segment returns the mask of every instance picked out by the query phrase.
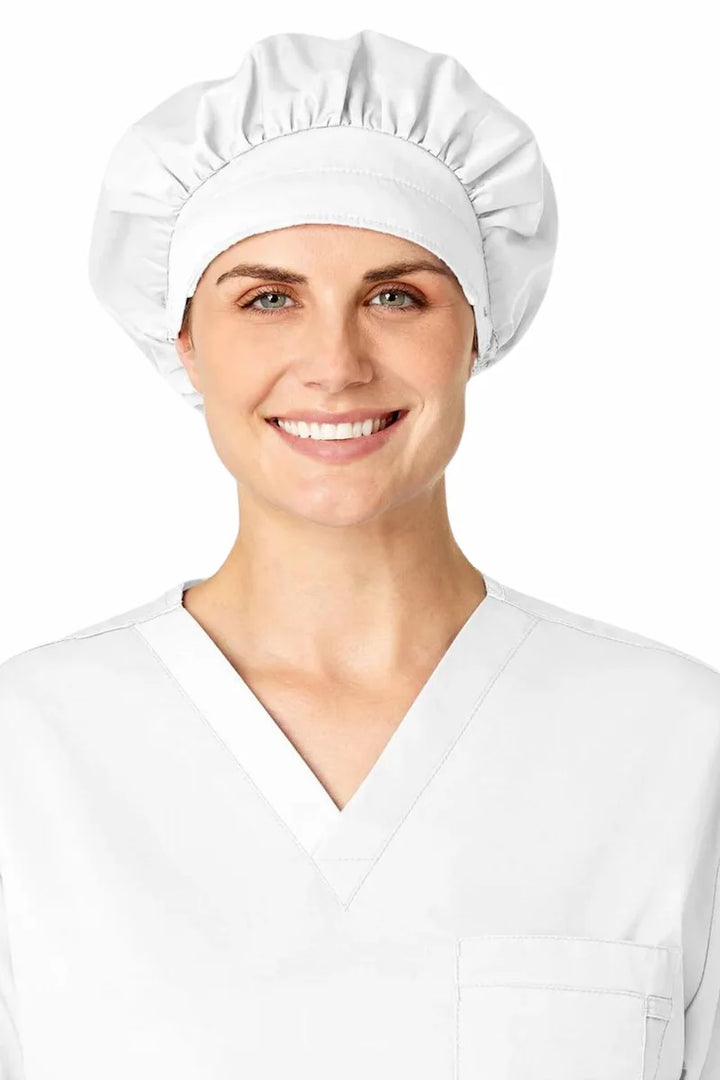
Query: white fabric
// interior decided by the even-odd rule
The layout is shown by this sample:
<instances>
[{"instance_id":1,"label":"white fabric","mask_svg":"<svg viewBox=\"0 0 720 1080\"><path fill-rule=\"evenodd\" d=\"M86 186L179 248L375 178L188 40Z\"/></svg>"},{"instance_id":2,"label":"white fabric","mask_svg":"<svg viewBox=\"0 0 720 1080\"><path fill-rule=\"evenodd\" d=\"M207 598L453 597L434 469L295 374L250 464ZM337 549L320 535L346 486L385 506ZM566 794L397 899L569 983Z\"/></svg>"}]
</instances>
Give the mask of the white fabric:
<instances>
[{"instance_id":1,"label":"white fabric","mask_svg":"<svg viewBox=\"0 0 720 1080\"><path fill-rule=\"evenodd\" d=\"M249 154L238 156L204 182L179 212L169 256L168 326L180 329L186 298L192 295L203 271L216 254L248 235L297 224L327 222L372 228L406 238L434 252L452 267L470 303L481 308L476 324L483 356L489 351L492 327L487 316L488 298L481 237L474 209L458 179L438 158L401 139L365 128L348 126L315 127L261 143Z\"/></svg>"},{"instance_id":2,"label":"white fabric","mask_svg":"<svg viewBox=\"0 0 720 1080\"><path fill-rule=\"evenodd\" d=\"M720 846L720 672L674 648L517 592L484 574L489 593L465 623L354 796L341 812L260 701L180 600L192 578L138 608L7 659L0 673L0 1080L288 1080L369 1080L680 1080L717 1080L720 983L720 900L716 891Z\"/></svg>"},{"instance_id":3,"label":"white fabric","mask_svg":"<svg viewBox=\"0 0 720 1080\"><path fill-rule=\"evenodd\" d=\"M459 61L369 29L344 39L333 39L298 33L278 33L253 44L232 76L185 86L130 126L111 151L95 212L89 255L90 282L99 300L188 404L203 412L203 404L174 348L186 302L210 260L249 235L299 224L322 222L374 229L411 240L443 259L454 273L474 311L479 350L472 375L497 361L522 339L548 288L557 241L558 220L554 189L536 140L526 123L481 89Z\"/></svg>"}]
</instances>

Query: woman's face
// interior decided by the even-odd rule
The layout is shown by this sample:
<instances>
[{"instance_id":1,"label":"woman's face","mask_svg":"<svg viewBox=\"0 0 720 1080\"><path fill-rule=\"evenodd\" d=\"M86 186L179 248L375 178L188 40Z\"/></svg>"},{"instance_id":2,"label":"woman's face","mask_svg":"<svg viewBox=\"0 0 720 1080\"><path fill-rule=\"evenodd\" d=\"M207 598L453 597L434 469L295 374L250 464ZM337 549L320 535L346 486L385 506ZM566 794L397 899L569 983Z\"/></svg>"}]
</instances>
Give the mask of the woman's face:
<instances>
[{"instance_id":1,"label":"woman's face","mask_svg":"<svg viewBox=\"0 0 720 1080\"><path fill-rule=\"evenodd\" d=\"M206 421L215 449L242 491L292 515L327 525L358 524L422 496L431 496L459 444L464 426L465 391L473 359L474 316L457 280L444 262L418 244L378 231L338 225L297 225L248 237L219 254L205 270L193 297L190 323L175 343L195 389L203 395ZM374 419L400 409L401 419L365 444L366 435L347 441L317 442L281 431L273 419L352 412ZM425 260L432 267L411 272L397 265Z\"/></svg>"}]
</instances>

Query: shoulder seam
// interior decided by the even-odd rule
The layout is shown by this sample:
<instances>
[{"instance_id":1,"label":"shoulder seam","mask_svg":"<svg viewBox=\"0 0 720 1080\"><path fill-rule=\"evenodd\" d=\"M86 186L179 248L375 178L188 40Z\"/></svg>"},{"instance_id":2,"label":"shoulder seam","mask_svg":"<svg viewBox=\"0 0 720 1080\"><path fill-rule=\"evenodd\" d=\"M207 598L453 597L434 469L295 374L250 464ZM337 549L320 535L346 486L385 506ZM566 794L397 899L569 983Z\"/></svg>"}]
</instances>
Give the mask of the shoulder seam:
<instances>
[{"instance_id":1,"label":"shoulder seam","mask_svg":"<svg viewBox=\"0 0 720 1080\"><path fill-rule=\"evenodd\" d=\"M533 615L539 620L552 624L563 626L591 636L638 648L669 653L683 659L688 660L720 676L720 669L701 659L671 646L660 643L631 641L623 638L616 637L583 627L573 622L567 621L560 618L555 618L535 612L530 608L509 599L503 590L502 602L514 607L528 614Z\"/></svg>"},{"instance_id":2,"label":"shoulder seam","mask_svg":"<svg viewBox=\"0 0 720 1080\"><path fill-rule=\"evenodd\" d=\"M160 610L154 610L146 615L128 619L128 621L102 629L79 630L57 638L42 642L23 650L19 655L24 655L48 646L74 640L81 640L96 637L119 630L128 629L134 626L153 619L168 612L173 608L169 601Z\"/></svg>"},{"instance_id":3,"label":"shoulder seam","mask_svg":"<svg viewBox=\"0 0 720 1080\"><path fill-rule=\"evenodd\" d=\"M153 619L168 612L172 607L171 603L167 603L159 610L154 610L144 616L138 616L130 619L126 622L103 629L94 630L90 629L86 632L81 630L70 634L51 643L56 643L68 640L89 638L113 632L117 630L128 629L145 622Z\"/></svg>"}]
</instances>

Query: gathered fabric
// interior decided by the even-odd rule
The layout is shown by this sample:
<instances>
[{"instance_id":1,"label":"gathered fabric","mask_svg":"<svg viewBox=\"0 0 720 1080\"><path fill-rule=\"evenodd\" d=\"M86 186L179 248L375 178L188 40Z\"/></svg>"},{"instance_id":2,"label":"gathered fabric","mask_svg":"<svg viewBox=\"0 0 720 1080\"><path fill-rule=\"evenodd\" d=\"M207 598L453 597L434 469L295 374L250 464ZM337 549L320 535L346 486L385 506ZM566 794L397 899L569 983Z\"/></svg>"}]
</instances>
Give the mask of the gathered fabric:
<instances>
[{"instance_id":1,"label":"gathered fabric","mask_svg":"<svg viewBox=\"0 0 720 1080\"><path fill-rule=\"evenodd\" d=\"M528 328L547 290L557 243L557 210L553 186L536 140L526 123L486 92L457 60L367 28L341 40L300 33L278 33L260 40L247 51L234 75L183 87L131 125L113 148L103 177L91 235L89 271L93 292L168 382L193 406L203 410L202 396L195 390L175 348L186 303L208 264L223 251L248 236L293 225L324 222L379 230L418 243L444 261L452 270L474 312L478 347L472 375L496 362L516 345Z\"/></svg>"}]
</instances>

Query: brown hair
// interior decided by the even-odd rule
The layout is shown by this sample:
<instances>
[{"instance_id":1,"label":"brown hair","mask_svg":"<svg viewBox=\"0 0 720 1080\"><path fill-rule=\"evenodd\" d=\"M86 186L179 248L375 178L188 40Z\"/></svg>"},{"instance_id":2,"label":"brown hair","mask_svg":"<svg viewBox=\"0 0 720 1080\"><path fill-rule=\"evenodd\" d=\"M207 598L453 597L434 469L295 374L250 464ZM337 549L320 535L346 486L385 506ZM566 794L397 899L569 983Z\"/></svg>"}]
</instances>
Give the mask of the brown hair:
<instances>
[{"instance_id":1,"label":"brown hair","mask_svg":"<svg viewBox=\"0 0 720 1080\"><path fill-rule=\"evenodd\" d=\"M193 297L191 296L187 298L183 314L180 331L181 335L185 328L189 330L192 301Z\"/></svg>"}]
</instances>

